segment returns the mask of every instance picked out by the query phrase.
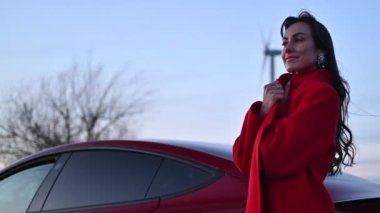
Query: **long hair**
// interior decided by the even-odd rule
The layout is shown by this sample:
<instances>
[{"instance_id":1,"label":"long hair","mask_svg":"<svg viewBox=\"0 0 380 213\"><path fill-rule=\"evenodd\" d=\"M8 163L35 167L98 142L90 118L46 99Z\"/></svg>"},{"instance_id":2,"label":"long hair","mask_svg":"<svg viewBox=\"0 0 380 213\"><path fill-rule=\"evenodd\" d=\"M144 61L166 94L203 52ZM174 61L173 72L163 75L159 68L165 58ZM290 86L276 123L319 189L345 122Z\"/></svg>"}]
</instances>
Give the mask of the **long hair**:
<instances>
[{"instance_id":1,"label":"long hair","mask_svg":"<svg viewBox=\"0 0 380 213\"><path fill-rule=\"evenodd\" d=\"M340 116L336 134L336 153L328 175L335 175L341 173L342 167L351 166L353 165L356 152L356 148L353 142L352 132L348 126L348 106L350 99L349 84L341 77L336 60L334 50L332 39L326 27L318 21L307 11L301 11L297 17L290 16L285 19L281 27L281 35L283 38L285 30L293 24L299 22L307 23L310 26L314 42L316 49L323 51L325 55L325 70L331 74L332 78L332 84L339 96L340 100Z\"/></svg>"}]
</instances>

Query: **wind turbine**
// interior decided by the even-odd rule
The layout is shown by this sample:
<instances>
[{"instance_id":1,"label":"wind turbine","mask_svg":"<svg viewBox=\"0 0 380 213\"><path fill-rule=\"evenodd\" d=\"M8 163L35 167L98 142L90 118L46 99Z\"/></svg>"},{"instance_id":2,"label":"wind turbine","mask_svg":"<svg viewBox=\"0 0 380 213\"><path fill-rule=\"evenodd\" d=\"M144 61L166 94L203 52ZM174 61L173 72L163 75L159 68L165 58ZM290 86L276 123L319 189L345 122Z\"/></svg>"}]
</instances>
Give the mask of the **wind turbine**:
<instances>
[{"instance_id":1,"label":"wind turbine","mask_svg":"<svg viewBox=\"0 0 380 213\"><path fill-rule=\"evenodd\" d=\"M273 82L275 77L275 62L274 60L276 56L281 55L281 50L275 49L271 49L267 46L269 45L265 45L264 54L264 62L263 66L265 63L266 57L270 57L270 82Z\"/></svg>"},{"instance_id":2,"label":"wind turbine","mask_svg":"<svg viewBox=\"0 0 380 213\"><path fill-rule=\"evenodd\" d=\"M279 55L281 55L281 50L275 49L270 49L269 46L269 42L271 39L271 34L269 34L269 38L267 38L265 42L264 37L264 35L262 30L261 29L259 26L261 39L264 45L264 55L261 72L263 73L265 68L266 62L267 57L270 57L270 82L273 82L275 79L275 57Z\"/></svg>"}]
</instances>

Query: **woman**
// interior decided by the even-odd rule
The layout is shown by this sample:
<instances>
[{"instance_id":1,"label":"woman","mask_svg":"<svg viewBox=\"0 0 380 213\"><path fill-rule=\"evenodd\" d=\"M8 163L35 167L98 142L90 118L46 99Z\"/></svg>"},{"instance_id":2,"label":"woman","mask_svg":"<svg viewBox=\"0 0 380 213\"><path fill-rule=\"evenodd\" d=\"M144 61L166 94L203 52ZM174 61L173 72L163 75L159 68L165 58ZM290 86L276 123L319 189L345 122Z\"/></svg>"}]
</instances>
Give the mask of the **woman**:
<instances>
[{"instance_id":1,"label":"woman","mask_svg":"<svg viewBox=\"0 0 380 213\"><path fill-rule=\"evenodd\" d=\"M247 112L240 135L236 140L233 149L234 162L241 172L249 177L249 188L246 212L285 212L297 213L311 212L322 213L334 212L334 206L328 192L324 187L323 182L327 174L334 175L340 173L343 166L352 166L355 153L351 132L347 125L347 108L349 100L349 92L347 82L340 76L336 61L332 40L327 29L311 15L303 10L298 17L287 17L281 27L281 34L283 41L282 59L288 73L284 74L277 80L265 86L263 100L254 103Z\"/></svg>"}]
</instances>

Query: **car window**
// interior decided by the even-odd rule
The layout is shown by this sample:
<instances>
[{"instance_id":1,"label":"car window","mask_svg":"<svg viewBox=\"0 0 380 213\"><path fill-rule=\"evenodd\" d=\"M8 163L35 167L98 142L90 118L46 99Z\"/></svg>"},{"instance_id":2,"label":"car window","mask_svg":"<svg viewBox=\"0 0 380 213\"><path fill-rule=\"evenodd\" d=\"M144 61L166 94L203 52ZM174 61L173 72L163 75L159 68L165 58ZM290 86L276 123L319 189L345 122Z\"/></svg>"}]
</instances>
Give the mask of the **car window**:
<instances>
[{"instance_id":1,"label":"car window","mask_svg":"<svg viewBox=\"0 0 380 213\"><path fill-rule=\"evenodd\" d=\"M173 160L169 159L165 159L148 193L148 197L153 197L170 195L185 192L194 189L208 183L213 180L217 177L216 171L212 171L209 169L202 169L196 166L178 161Z\"/></svg>"},{"instance_id":2,"label":"car window","mask_svg":"<svg viewBox=\"0 0 380 213\"><path fill-rule=\"evenodd\" d=\"M139 200L144 199L150 184L161 163L161 158L153 155L126 151L100 150L93 150L73 153L60 174L49 195L43 208L45 210L52 210L90 206Z\"/></svg>"},{"instance_id":3,"label":"car window","mask_svg":"<svg viewBox=\"0 0 380 213\"><path fill-rule=\"evenodd\" d=\"M53 166L53 162L49 164L46 164L37 166L23 170L1 180L0 183L0 211L2 212L17 213L26 212L27 209L36 192L44 179L50 170Z\"/></svg>"}]
</instances>

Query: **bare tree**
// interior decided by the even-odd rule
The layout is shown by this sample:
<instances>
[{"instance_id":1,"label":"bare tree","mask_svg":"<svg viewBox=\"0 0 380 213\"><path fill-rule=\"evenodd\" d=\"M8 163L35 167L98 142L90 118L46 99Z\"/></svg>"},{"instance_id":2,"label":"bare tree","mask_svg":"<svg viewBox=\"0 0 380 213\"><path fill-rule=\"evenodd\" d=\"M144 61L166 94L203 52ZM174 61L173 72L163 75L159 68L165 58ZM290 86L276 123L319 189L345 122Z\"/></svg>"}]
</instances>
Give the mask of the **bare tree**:
<instances>
[{"instance_id":1,"label":"bare tree","mask_svg":"<svg viewBox=\"0 0 380 213\"><path fill-rule=\"evenodd\" d=\"M133 137L133 126L139 116L145 111L145 107L152 99L152 93L137 75L126 77L124 72L117 73L107 79L104 78L103 67L89 65L87 69L81 69L77 64L70 69L61 73L55 78L43 78L37 86L16 91L9 96L2 107L3 114L0 118L0 154L18 158L52 146L77 142L102 139Z\"/></svg>"}]
</instances>

